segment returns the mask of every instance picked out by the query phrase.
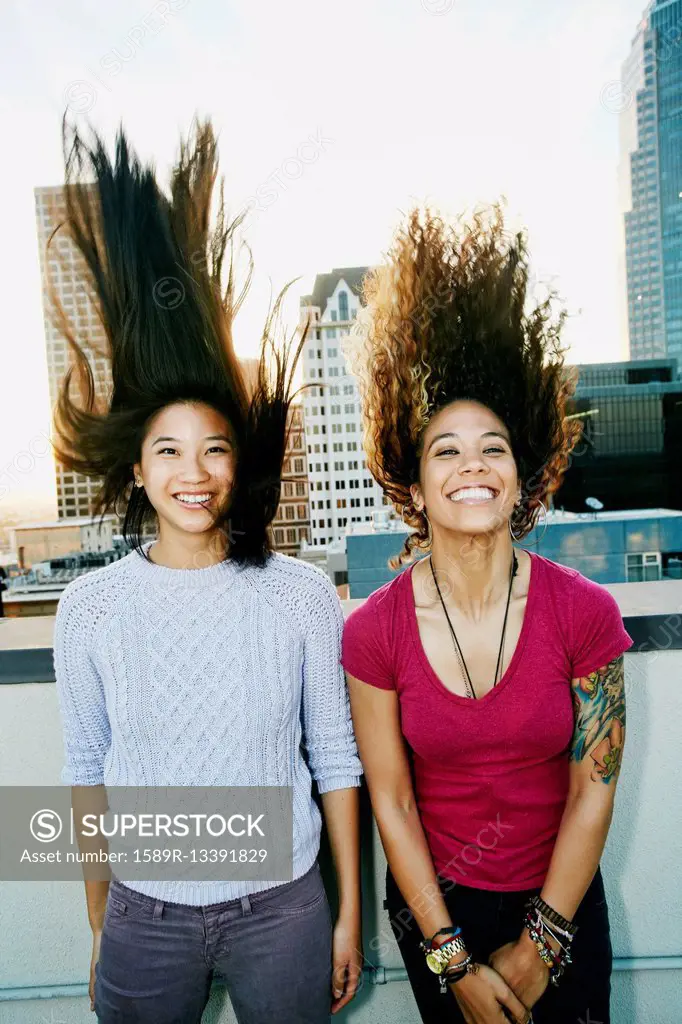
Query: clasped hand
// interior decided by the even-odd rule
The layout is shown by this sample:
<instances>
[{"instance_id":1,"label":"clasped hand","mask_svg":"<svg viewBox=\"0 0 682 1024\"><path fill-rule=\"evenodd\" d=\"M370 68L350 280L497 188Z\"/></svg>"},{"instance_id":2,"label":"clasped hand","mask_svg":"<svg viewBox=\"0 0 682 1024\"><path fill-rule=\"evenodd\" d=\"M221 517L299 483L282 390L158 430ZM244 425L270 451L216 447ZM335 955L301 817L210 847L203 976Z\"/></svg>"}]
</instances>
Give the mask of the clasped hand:
<instances>
[{"instance_id":1,"label":"clasped hand","mask_svg":"<svg viewBox=\"0 0 682 1024\"><path fill-rule=\"evenodd\" d=\"M481 965L478 974L469 975L451 987L467 1024L506 1024L510 1021L526 1024L530 1018L530 1010L544 992L549 980L549 972L525 930L520 939L502 946L491 955L488 966Z\"/></svg>"}]
</instances>

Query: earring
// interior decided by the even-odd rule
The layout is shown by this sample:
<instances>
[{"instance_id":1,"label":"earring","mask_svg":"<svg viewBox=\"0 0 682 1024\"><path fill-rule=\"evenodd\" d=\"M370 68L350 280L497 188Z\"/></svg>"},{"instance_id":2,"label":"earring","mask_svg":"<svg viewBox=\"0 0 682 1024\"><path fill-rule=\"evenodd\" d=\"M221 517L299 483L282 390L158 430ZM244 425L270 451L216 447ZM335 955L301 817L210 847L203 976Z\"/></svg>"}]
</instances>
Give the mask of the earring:
<instances>
[{"instance_id":1,"label":"earring","mask_svg":"<svg viewBox=\"0 0 682 1024\"><path fill-rule=\"evenodd\" d=\"M541 534L534 538L536 544L542 539L547 528L547 511L546 507L542 501L538 500L536 504L542 509L543 514L542 521L544 527ZM514 505L512 513L508 521L508 526L510 535L513 542L519 543L523 538L514 536L512 525L512 520L515 509L521 508L521 503L519 502ZM540 517L538 516L533 525L531 532L535 532Z\"/></svg>"}]
</instances>

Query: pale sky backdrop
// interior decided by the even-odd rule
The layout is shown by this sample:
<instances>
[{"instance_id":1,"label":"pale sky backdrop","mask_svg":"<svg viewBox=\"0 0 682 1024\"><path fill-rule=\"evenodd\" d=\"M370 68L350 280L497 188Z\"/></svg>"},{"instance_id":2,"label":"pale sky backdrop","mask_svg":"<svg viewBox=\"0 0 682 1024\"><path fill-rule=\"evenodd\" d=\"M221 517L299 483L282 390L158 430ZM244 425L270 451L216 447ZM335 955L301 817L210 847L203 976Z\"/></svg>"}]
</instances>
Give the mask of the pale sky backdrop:
<instances>
[{"instance_id":1,"label":"pale sky backdrop","mask_svg":"<svg viewBox=\"0 0 682 1024\"><path fill-rule=\"evenodd\" d=\"M350 0L335 4L320 0L122 0L110 5L96 0L6 0L0 18L3 52L0 71L2 230L0 281L0 474L28 448L43 452L49 417L33 188L62 181L60 121L67 105L74 119L88 118L111 139L121 120L143 159L153 159L164 176L194 115L211 115L220 134L220 151L228 199L234 212L261 186L270 185L267 210L253 212L245 230L256 258L257 278L236 330L239 354L253 355L270 293L299 275L287 314L295 325L298 296L310 289L315 272L379 261L401 216L416 202L428 200L450 214L506 195L510 217L527 227L537 277L555 281L573 315L565 336L575 362L626 358L618 264L623 248L617 189L619 99L615 83L644 7L644 0L486 0ZM51 458L41 457L2 494L0 514L20 503L29 511L54 493ZM300 174L295 159L299 150L309 161ZM313 137L318 150L299 147Z\"/></svg>"}]
</instances>

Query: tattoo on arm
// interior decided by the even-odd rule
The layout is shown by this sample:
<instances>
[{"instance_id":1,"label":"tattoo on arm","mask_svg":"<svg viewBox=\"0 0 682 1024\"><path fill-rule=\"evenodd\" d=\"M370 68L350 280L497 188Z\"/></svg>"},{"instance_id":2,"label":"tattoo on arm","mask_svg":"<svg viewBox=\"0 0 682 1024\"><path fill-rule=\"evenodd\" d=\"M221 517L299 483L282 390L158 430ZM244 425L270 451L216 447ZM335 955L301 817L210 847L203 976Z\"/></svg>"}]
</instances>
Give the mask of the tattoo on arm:
<instances>
[{"instance_id":1,"label":"tattoo on arm","mask_svg":"<svg viewBox=\"0 0 682 1024\"><path fill-rule=\"evenodd\" d=\"M592 776L594 780L600 779L606 784L617 779L620 768L625 732L624 660L622 655L605 666L586 676L572 680L572 688L575 717L575 728L570 755L572 761L580 762L589 756L593 763Z\"/></svg>"}]
</instances>

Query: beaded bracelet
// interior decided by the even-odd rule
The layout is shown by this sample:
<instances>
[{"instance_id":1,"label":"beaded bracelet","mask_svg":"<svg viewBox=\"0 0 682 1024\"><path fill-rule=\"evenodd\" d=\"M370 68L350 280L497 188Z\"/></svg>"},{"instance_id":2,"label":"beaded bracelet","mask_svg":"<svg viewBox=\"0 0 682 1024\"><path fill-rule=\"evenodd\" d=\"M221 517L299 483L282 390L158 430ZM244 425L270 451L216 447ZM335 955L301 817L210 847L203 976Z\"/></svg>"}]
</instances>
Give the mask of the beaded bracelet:
<instances>
[{"instance_id":1,"label":"beaded bracelet","mask_svg":"<svg viewBox=\"0 0 682 1024\"><path fill-rule=\"evenodd\" d=\"M550 981L557 986L566 966L572 962L570 949L562 947L559 952L555 951L548 941L544 933L544 924L541 913L537 912L537 919L533 919L533 914L529 911L524 921L524 925L536 947L540 957L549 969Z\"/></svg>"}]
</instances>

